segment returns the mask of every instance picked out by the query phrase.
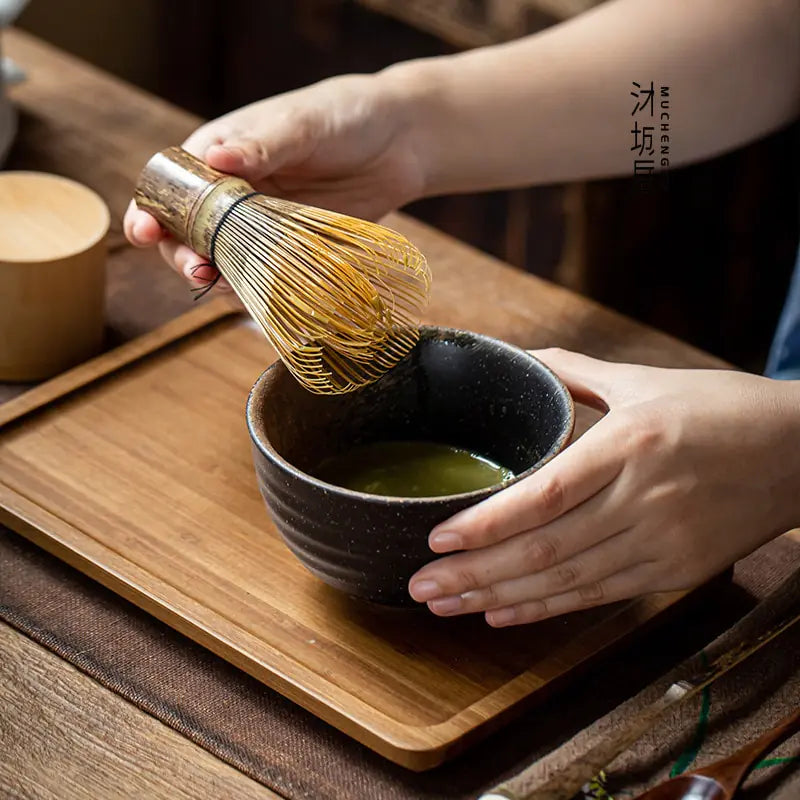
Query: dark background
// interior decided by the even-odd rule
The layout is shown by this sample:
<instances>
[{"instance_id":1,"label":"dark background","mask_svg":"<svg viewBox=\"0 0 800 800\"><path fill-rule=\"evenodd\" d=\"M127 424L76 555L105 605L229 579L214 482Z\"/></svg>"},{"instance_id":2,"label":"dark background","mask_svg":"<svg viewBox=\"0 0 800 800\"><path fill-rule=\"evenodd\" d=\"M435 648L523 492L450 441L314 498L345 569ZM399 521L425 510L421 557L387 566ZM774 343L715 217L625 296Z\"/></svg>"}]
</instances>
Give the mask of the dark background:
<instances>
[{"instance_id":1,"label":"dark background","mask_svg":"<svg viewBox=\"0 0 800 800\"><path fill-rule=\"evenodd\" d=\"M555 280L747 368L761 370L797 251L800 199L800 139L797 126L714 161L671 172L669 190L644 193L629 179L430 199L413 204L405 210L521 268ZM592 6L599 0L226 0L33 0L18 25L204 117L213 117L249 102L342 72L375 70L399 60L499 42L541 29Z\"/></svg>"}]
</instances>

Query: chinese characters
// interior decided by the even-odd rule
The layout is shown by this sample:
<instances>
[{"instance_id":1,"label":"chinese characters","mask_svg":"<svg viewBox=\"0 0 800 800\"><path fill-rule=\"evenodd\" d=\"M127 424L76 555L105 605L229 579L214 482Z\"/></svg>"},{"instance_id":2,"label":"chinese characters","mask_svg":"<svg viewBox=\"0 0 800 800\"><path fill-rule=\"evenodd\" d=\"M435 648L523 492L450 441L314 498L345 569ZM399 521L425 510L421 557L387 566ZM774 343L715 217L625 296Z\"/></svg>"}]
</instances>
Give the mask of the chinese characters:
<instances>
[{"instance_id":1,"label":"chinese characters","mask_svg":"<svg viewBox=\"0 0 800 800\"><path fill-rule=\"evenodd\" d=\"M630 132L633 141L630 149L634 154L634 176L645 178L654 174L659 166L659 172L665 177L670 165L670 148L671 118L669 86L660 86L657 91L653 81L643 85L633 80L630 95L636 100L631 115L634 119L633 126ZM641 181L642 189L649 185L649 181Z\"/></svg>"}]
</instances>

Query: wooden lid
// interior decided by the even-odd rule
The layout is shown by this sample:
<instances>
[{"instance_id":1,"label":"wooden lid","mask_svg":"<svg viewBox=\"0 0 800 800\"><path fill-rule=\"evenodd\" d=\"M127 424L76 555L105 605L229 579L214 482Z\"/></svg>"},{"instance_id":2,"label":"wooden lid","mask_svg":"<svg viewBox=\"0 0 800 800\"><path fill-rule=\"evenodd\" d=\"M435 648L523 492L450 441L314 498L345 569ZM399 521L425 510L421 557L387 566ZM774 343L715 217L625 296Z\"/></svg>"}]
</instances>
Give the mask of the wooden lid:
<instances>
[{"instance_id":1,"label":"wooden lid","mask_svg":"<svg viewBox=\"0 0 800 800\"><path fill-rule=\"evenodd\" d=\"M107 234L110 221L110 213L105 203L97 193L79 183L60 176L37 172L10 171L0 173L0 262L42 262L63 259L88 250Z\"/></svg>"}]
</instances>

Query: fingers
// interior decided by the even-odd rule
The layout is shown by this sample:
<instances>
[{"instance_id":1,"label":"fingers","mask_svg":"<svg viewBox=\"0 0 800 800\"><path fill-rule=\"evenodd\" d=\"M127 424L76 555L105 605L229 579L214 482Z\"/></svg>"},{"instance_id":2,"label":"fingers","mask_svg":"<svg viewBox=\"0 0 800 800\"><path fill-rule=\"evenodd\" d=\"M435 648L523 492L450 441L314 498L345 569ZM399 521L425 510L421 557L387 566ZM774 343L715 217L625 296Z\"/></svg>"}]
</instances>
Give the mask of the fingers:
<instances>
[{"instance_id":1,"label":"fingers","mask_svg":"<svg viewBox=\"0 0 800 800\"><path fill-rule=\"evenodd\" d=\"M610 492L604 491L565 515L544 526L523 532L499 543L475 550L462 552L431 562L417 572L409 585L411 596L418 601L429 601L435 598L471 593L524 576L547 574L547 579L577 580L575 564L569 563L573 557L579 557L599 543L612 537L628 525L627 521L608 516L606 509L613 500ZM629 560L632 554L625 554ZM620 561L614 569L619 569Z\"/></svg>"},{"instance_id":2,"label":"fingers","mask_svg":"<svg viewBox=\"0 0 800 800\"><path fill-rule=\"evenodd\" d=\"M146 212L136 207L135 203L132 199L123 219L123 230L128 240L134 245L140 247L146 247L154 245L164 237L164 233L155 218Z\"/></svg>"},{"instance_id":3,"label":"fingers","mask_svg":"<svg viewBox=\"0 0 800 800\"><path fill-rule=\"evenodd\" d=\"M131 200L124 216L123 223L123 229L126 237L131 244L138 247L150 247L165 239L166 233L153 216L137 207L134 200ZM214 141L205 131L204 125L183 144L184 149L196 156L202 158L204 152L208 145Z\"/></svg>"},{"instance_id":4,"label":"fingers","mask_svg":"<svg viewBox=\"0 0 800 800\"><path fill-rule=\"evenodd\" d=\"M185 140L181 146L182 148L199 159L203 159L208 148L223 141L225 137L224 130L219 127L218 121L212 121L197 129Z\"/></svg>"},{"instance_id":5,"label":"fingers","mask_svg":"<svg viewBox=\"0 0 800 800\"><path fill-rule=\"evenodd\" d=\"M276 121L267 134L258 138L243 136L229 136L211 145L205 150L204 157L209 166L224 172L237 175L254 184L261 182L275 172L288 164L301 160L309 154L311 142L304 126L291 125L286 118Z\"/></svg>"},{"instance_id":6,"label":"fingers","mask_svg":"<svg viewBox=\"0 0 800 800\"><path fill-rule=\"evenodd\" d=\"M487 611L485 617L488 624L494 627L503 627L534 622L576 611L632 598L655 591L652 584L655 570L652 564L644 563L616 573L605 579L584 585L572 591Z\"/></svg>"},{"instance_id":7,"label":"fingers","mask_svg":"<svg viewBox=\"0 0 800 800\"><path fill-rule=\"evenodd\" d=\"M170 266L198 287L206 286L216 280L215 287L224 290L230 290L229 284L218 277L218 271L199 255L186 246L166 237L156 220L149 214L136 208L132 200L124 218L124 229L127 237L132 244L142 247L158 244L160 254Z\"/></svg>"},{"instance_id":8,"label":"fingers","mask_svg":"<svg viewBox=\"0 0 800 800\"><path fill-rule=\"evenodd\" d=\"M291 160L302 156L301 152L304 141L302 137L294 136L285 123L277 126L265 140L242 137L213 136L201 129L184 143L184 148L220 171L239 176L251 183L261 183L273 172ZM139 209L132 200L125 215L123 224L125 235L133 245L141 247L151 246L165 239L165 232L151 215Z\"/></svg>"},{"instance_id":9,"label":"fingers","mask_svg":"<svg viewBox=\"0 0 800 800\"><path fill-rule=\"evenodd\" d=\"M565 514L599 492L617 477L624 464L619 448L614 446L617 425L607 416L574 443L535 473L484 501L459 513L434 528L429 537L429 545L435 553L477 549L502 541L523 531L540 527Z\"/></svg>"},{"instance_id":10,"label":"fingers","mask_svg":"<svg viewBox=\"0 0 800 800\"><path fill-rule=\"evenodd\" d=\"M591 587L615 574L647 561L637 541L637 535L628 529L585 549L547 569L533 571L518 569L515 575L508 579L497 580L478 588L429 601L428 605L431 611L438 615L449 615L480 612L540 600L574 591L583 591L585 587Z\"/></svg>"},{"instance_id":11,"label":"fingers","mask_svg":"<svg viewBox=\"0 0 800 800\"><path fill-rule=\"evenodd\" d=\"M241 177L251 183L259 182L269 175L275 168L269 153L262 142L250 139L237 139L210 146L205 154L205 159L210 166L221 171Z\"/></svg>"},{"instance_id":12,"label":"fingers","mask_svg":"<svg viewBox=\"0 0 800 800\"><path fill-rule=\"evenodd\" d=\"M187 246L170 239L163 239L158 245L161 256L170 266L199 288L216 281L215 288L229 290L229 285L223 280L218 278L218 270Z\"/></svg>"},{"instance_id":13,"label":"fingers","mask_svg":"<svg viewBox=\"0 0 800 800\"><path fill-rule=\"evenodd\" d=\"M615 383L619 380L620 371L626 369L629 365L620 364L599 360L577 353L557 348L551 348L542 350L530 351L532 355L552 369L565 384L576 401L605 412L611 405Z\"/></svg>"},{"instance_id":14,"label":"fingers","mask_svg":"<svg viewBox=\"0 0 800 800\"><path fill-rule=\"evenodd\" d=\"M195 277L199 280L208 279L213 279L216 273L215 268L208 266L204 271L202 267L207 261L185 245L170 239L165 239L159 243L159 251L163 259L174 269L185 277L191 279Z\"/></svg>"},{"instance_id":15,"label":"fingers","mask_svg":"<svg viewBox=\"0 0 800 800\"><path fill-rule=\"evenodd\" d=\"M556 348L529 352L554 371L563 381L577 402L605 411L613 407L618 409L638 403L645 399L661 395L664 378L674 371L648 366L604 361L577 353Z\"/></svg>"},{"instance_id":16,"label":"fingers","mask_svg":"<svg viewBox=\"0 0 800 800\"><path fill-rule=\"evenodd\" d=\"M240 110L198 128L183 144L184 149L221 171L239 176L252 183L262 182L275 171L288 164L302 160L312 153L317 143L319 125L313 113L293 114L276 112L273 119L263 120L260 115L248 114ZM132 201L125 215L124 228L127 237L134 245L144 247L153 245L164 239L165 234L153 217L137 208ZM256 136L239 133L241 130L254 131Z\"/></svg>"}]
</instances>

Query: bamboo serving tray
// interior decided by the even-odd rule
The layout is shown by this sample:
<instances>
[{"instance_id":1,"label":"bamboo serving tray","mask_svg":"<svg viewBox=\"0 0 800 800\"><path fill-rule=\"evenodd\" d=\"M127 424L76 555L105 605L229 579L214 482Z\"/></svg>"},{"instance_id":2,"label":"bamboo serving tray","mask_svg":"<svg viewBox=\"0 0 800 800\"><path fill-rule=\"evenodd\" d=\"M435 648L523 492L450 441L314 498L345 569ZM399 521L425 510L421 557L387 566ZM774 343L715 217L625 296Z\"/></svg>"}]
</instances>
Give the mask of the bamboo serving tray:
<instances>
[{"instance_id":1,"label":"bamboo serving tray","mask_svg":"<svg viewBox=\"0 0 800 800\"><path fill-rule=\"evenodd\" d=\"M0 521L384 756L415 771L431 768L457 753L592 664L599 655L675 605L684 595L677 593L623 603L515 629L491 630L479 617L438 619L424 611L398 611L376 608L350 600L312 577L285 547L269 519L256 485L244 412L247 393L258 375L276 357L257 329L224 299L216 300L0 406Z\"/></svg>"}]
</instances>

